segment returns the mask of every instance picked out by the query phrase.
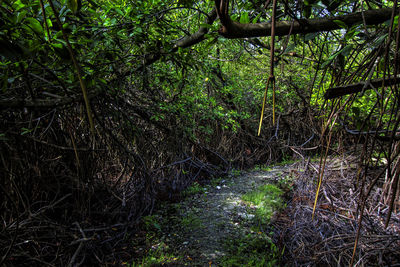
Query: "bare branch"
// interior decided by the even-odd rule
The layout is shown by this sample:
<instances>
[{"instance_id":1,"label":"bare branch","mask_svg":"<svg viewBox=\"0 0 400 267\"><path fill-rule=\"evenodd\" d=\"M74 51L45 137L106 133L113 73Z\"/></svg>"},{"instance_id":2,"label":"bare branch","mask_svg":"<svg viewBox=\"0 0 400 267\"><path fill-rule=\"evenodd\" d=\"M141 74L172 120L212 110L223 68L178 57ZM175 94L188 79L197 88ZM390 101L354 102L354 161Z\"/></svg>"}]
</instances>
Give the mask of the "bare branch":
<instances>
[{"instance_id":1,"label":"bare branch","mask_svg":"<svg viewBox=\"0 0 400 267\"><path fill-rule=\"evenodd\" d=\"M339 97L350 94L361 92L364 90L369 90L369 89L382 87L382 85L387 86L395 85L400 83L400 77L394 78L395 77L388 79L378 79L372 80L369 82L360 82L358 83L341 86L336 87L328 89L325 93L324 96L325 99L331 99Z\"/></svg>"}]
</instances>

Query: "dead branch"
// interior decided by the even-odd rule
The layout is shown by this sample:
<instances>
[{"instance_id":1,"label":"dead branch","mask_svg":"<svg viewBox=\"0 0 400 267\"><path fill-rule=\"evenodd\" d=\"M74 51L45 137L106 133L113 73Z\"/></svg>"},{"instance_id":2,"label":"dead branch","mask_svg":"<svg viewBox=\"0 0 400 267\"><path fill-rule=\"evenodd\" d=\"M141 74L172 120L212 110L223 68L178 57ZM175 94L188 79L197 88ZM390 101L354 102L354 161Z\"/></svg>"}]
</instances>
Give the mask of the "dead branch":
<instances>
[{"instance_id":1,"label":"dead branch","mask_svg":"<svg viewBox=\"0 0 400 267\"><path fill-rule=\"evenodd\" d=\"M361 92L364 90L369 90L373 88L378 88L384 86L392 86L400 83L400 77L395 78L393 77L394 78L382 79L378 79L372 80L369 82L360 82L358 83L341 86L336 87L328 89L324 95L325 99L330 99L337 98L342 96Z\"/></svg>"}]
</instances>

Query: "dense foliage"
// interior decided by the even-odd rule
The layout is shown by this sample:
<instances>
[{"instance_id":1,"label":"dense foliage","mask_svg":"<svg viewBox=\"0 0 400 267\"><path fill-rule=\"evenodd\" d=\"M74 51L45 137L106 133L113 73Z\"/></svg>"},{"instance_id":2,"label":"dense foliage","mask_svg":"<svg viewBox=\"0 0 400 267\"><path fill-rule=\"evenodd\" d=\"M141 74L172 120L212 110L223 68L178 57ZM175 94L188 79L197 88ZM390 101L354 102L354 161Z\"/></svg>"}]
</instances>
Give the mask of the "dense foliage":
<instances>
[{"instance_id":1,"label":"dense foliage","mask_svg":"<svg viewBox=\"0 0 400 267\"><path fill-rule=\"evenodd\" d=\"M139 1L62 0L56 1L3 0L0 4L0 97L1 215L3 223L1 237L2 263L43 262L59 265L78 262L116 262L121 255L109 253L118 247L119 241L141 216L152 211L156 201L174 198L195 180L209 179L213 176L226 174L231 167L245 168L258 164L267 164L285 159L328 153L340 153L358 143L365 144L359 167L375 165L384 160L394 189L383 193L396 196L398 176L397 130L400 120L397 75L399 70L397 1L278 1L276 21L302 22L323 17L350 16L361 11L389 9L389 16L381 23L361 21L348 25L340 19L332 20L337 30L282 34L276 37L273 63L275 70L277 123L272 125L272 90L268 90L266 113L261 136L256 136L270 60L270 36L235 38L224 34L214 6L227 1ZM272 1L232 1L229 12L230 21L243 24L270 23ZM324 96L331 88L363 82L358 94L347 94L327 100ZM371 82L377 79L385 86L370 86Z\"/></svg>"}]
</instances>

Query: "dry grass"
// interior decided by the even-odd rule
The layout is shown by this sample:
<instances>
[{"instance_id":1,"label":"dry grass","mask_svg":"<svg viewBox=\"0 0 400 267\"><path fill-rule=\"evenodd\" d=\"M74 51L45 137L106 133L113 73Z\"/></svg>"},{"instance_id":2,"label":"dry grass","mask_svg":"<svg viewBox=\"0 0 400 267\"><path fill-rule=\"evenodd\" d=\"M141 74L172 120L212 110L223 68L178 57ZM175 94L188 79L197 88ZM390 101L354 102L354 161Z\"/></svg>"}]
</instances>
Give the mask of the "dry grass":
<instances>
[{"instance_id":1,"label":"dry grass","mask_svg":"<svg viewBox=\"0 0 400 267\"><path fill-rule=\"evenodd\" d=\"M349 157L338 159L328 159L314 220L312 220L313 201L315 196L318 167L318 163L299 163L295 171L291 171L294 177L294 191L287 209L279 217L275 222L277 237L280 246L285 249L285 261L291 266L318 266L325 265L348 266L351 261L357 228L358 208L357 204L360 196L360 187L357 188L355 179L357 170L355 162L358 158ZM376 186L367 200L362 222L361 235L356 254L355 266L400 266L400 232L399 228L400 218L400 212L394 212L388 228L384 228L384 222L388 208L381 198L381 186ZM367 186L381 170L377 168L367 174ZM380 184L384 184L384 176Z\"/></svg>"}]
</instances>

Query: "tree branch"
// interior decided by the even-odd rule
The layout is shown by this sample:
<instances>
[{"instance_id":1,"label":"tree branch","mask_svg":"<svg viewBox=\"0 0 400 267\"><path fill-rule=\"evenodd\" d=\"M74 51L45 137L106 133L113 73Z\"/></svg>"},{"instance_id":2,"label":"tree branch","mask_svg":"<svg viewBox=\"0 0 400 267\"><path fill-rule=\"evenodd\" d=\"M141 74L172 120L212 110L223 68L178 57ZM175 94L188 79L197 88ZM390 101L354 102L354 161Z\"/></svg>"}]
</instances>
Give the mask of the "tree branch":
<instances>
[{"instance_id":1,"label":"tree branch","mask_svg":"<svg viewBox=\"0 0 400 267\"><path fill-rule=\"evenodd\" d=\"M209 29L208 27L201 26L197 32L189 36L186 36L177 42L175 44L173 49L177 49L176 50L180 47L182 48L186 48L196 44L204 40L204 36L208 33ZM204 24L212 25L215 20L216 20L217 16L217 12L215 8L208 14L208 15L205 21L204 20Z\"/></svg>"},{"instance_id":2,"label":"tree branch","mask_svg":"<svg viewBox=\"0 0 400 267\"><path fill-rule=\"evenodd\" d=\"M325 99L331 99L339 97L350 94L361 92L364 90L369 90L369 89L382 87L382 85L387 86L391 86L400 83L400 77L396 77L398 78L393 77L388 79L382 80L384 79L378 79L372 80L369 82L360 82L358 83L341 86L336 87L328 89L325 93L324 96Z\"/></svg>"},{"instance_id":3,"label":"tree branch","mask_svg":"<svg viewBox=\"0 0 400 267\"><path fill-rule=\"evenodd\" d=\"M163 54L172 53L176 52L180 48L186 48L194 45L204 40L205 39L204 35L208 33L209 29L208 27L201 26L198 31L189 36L184 37L175 43L170 51L166 51L165 49L161 48L157 53L151 54L145 56L143 64L136 69L137 72L143 69L143 67L150 65L159 60ZM212 25L215 20L216 20L217 16L217 12L215 7L208 15L204 22L204 24Z\"/></svg>"},{"instance_id":4,"label":"tree branch","mask_svg":"<svg viewBox=\"0 0 400 267\"><path fill-rule=\"evenodd\" d=\"M361 23L365 21L366 25L375 25L380 24L391 18L392 10L391 8L385 8L353 13L352 14L333 17L314 19L301 19L294 21L282 21L276 22L275 34L278 36L288 35L291 30L291 35L296 34L303 34L316 32L336 30L342 28L334 20L339 20L344 23L349 27ZM222 26L219 30L219 33L226 38L234 39L235 38L247 38L254 37L271 36L272 23L248 23L244 24L234 21L232 21L227 13L226 0L215 0L216 7L222 7L222 9L217 10Z\"/></svg>"}]
</instances>

